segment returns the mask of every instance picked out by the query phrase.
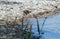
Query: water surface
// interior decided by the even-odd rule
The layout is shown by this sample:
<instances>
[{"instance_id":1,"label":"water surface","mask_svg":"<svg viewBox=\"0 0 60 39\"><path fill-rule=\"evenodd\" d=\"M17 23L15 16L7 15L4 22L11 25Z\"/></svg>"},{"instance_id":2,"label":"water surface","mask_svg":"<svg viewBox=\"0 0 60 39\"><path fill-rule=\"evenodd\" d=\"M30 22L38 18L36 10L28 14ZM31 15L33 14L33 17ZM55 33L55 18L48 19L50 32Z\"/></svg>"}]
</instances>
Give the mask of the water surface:
<instances>
[{"instance_id":1,"label":"water surface","mask_svg":"<svg viewBox=\"0 0 60 39\"><path fill-rule=\"evenodd\" d=\"M52 17L47 18L43 29L44 34L42 38L40 39L60 39L60 14L56 15L55 15ZM33 26L33 30L32 30L35 34L34 35L38 36L37 26L36 21L36 19L32 18L34 19L31 19L31 22ZM40 28L40 30L44 19L44 18L40 19L37 19L39 20Z\"/></svg>"}]
</instances>

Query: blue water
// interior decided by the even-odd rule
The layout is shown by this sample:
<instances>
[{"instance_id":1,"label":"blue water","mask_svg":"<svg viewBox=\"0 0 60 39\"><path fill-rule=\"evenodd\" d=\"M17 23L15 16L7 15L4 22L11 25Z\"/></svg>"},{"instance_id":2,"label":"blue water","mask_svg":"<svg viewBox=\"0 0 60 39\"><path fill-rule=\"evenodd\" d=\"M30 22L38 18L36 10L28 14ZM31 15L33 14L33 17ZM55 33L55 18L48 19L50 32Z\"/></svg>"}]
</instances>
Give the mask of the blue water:
<instances>
[{"instance_id":1,"label":"blue water","mask_svg":"<svg viewBox=\"0 0 60 39\"><path fill-rule=\"evenodd\" d=\"M60 14L56 14L58 15L55 15L51 17L47 18L43 29L44 34L41 39L60 39ZM32 21L30 21L33 26L33 30L32 30L35 34L34 35L38 36L37 26L36 21L36 19L34 18L32 19L30 20ZM37 20L39 20L40 30L42 25L42 24L44 20L44 18L40 19Z\"/></svg>"}]
</instances>

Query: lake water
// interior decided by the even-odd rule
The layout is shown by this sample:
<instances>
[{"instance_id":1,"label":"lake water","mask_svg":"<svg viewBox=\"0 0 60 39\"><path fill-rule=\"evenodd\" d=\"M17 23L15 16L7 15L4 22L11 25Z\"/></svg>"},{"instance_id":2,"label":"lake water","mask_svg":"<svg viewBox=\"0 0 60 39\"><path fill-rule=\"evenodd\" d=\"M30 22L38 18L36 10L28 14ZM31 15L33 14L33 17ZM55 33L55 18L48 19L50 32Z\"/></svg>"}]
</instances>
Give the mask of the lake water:
<instances>
[{"instance_id":1,"label":"lake water","mask_svg":"<svg viewBox=\"0 0 60 39\"><path fill-rule=\"evenodd\" d=\"M43 29L44 34L41 39L60 39L60 14L56 15L55 15L51 17L47 18ZM31 19L31 22L33 26L33 30L32 30L35 34L34 35L38 36L37 26L36 21L36 19ZM39 20L40 28L41 29L42 24L44 20L44 18L40 19L37 20Z\"/></svg>"}]
</instances>

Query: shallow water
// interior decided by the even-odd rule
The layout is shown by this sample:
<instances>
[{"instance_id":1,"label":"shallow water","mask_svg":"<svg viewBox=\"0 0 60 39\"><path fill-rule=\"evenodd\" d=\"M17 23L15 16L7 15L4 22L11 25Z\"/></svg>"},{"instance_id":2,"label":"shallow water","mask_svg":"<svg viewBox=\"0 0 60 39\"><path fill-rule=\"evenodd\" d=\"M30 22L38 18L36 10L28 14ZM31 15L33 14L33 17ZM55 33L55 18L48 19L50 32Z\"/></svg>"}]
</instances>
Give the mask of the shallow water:
<instances>
[{"instance_id":1,"label":"shallow water","mask_svg":"<svg viewBox=\"0 0 60 39\"><path fill-rule=\"evenodd\" d=\"M41 39L60 39L60 13L59 15L55 15L52 17L47 18L43 29L44 34ZM33 26L33 30L32 30L35 34L34 35L38 36L37 25L36 27L37 23L36 25L36 19L31 19L31 21L29 22L31 22ZM44 19L44 18L40 19L39 18L40 30ZM33 22L32 23L32 21L33 21Z\"/></svg>"}]
</instances>

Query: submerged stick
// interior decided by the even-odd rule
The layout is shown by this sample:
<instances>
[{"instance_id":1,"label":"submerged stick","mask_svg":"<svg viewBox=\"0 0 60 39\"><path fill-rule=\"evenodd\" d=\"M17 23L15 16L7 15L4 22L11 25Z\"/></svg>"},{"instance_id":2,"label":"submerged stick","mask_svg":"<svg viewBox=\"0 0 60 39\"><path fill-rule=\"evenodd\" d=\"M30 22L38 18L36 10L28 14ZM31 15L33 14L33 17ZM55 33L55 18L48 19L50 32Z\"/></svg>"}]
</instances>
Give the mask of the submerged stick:
<instances>
[{"instance_id":1,"label":"submerged stick","mask_svg":"<svg viewBox=\"0 0 60 39\"><path fill-rule=\"evenodd\" d=\"M47 18L46 16L45 18L42 25L41 29L41 33L42 32L45 22Z\"/></svg>"},{"instance_id":2,"label":"submerged stick","mask_svg":"<svg viewBox=\"0 0 60 39\"><path fill-rule=\"evenodd\" d=\"M38 18L36 18L37 26L38 32L40 36L40 29L39 25Z\"/></svg>"}]
</instances>

